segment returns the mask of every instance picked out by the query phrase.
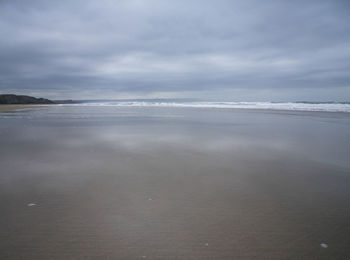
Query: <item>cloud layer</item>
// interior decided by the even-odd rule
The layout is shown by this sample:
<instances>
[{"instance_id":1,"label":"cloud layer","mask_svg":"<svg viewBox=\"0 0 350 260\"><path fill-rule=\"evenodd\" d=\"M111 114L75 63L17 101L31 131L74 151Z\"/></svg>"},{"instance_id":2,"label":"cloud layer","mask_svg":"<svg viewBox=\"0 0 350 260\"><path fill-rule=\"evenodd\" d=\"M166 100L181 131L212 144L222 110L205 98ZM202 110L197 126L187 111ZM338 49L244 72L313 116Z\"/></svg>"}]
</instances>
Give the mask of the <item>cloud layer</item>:
<instances>
[{"instance_id":1,"label":"cloud layer","mask_svg":"<svg viewBox=\"0 0 350 260\"><path fill-rule=\"evenodd\" d=\"M350 100L350 5L348 1L326 0L311 1L244 0L240 1L224 0L213 1L209 0L150 0L48 1L34 0L30 1L0 0L0 92L23 93L55 98L195 97L208 99L285 100L305 99L322 100Z\"/></svg>"}]
</instances>

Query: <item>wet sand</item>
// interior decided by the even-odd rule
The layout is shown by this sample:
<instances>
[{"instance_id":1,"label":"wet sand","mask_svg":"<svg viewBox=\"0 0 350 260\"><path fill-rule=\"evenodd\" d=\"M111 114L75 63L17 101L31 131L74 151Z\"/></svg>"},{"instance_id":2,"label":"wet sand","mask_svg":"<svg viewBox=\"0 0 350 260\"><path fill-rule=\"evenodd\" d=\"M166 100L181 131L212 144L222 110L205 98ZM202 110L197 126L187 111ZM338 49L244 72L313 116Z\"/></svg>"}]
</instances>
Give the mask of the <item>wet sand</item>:
<instances>
[{"instance_id":1,"label":"wet sand","mask_svg":"<svg viewBox=\"0 0 350 260\"><path fill-rule=\"evenodd\" d=\"M0 259L346 259L350 258L350 176L349 151L350 115L342 113L304 113L201 109L73 108L56 107L43 110L24 111L11 118L0 118L0 166L0 202L1 210Z\"/></svg>"}]
</instances>

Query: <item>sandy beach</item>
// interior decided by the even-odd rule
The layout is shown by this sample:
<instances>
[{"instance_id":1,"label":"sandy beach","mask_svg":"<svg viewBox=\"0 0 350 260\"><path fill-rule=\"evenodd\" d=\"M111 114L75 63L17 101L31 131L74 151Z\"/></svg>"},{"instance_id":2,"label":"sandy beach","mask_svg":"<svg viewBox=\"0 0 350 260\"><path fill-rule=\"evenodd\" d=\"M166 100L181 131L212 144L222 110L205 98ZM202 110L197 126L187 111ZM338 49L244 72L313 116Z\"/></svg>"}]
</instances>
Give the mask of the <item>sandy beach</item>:
<instances>
[{"instance_id":1,"label":"sandy beach","mask_svg":"<svg viewBox=\"0 0 350 260\"><path fill-rule=\"evenodd\" d=\"M1 212L0 259L346 259L350 258L350 207L350 175L349 152L350 115L344 113L292 112L204 109L113 108L50 107L44 110L20 111L20 117L0 117L0 200Z\"/></svg>"},{"instance_id":2,"label":"sandy beach","mask_svg":"<svg viewBox=\"0 0 350 260\"><path fill-rule=\"evenodd\" d=\"M237 0L232 1L188 0L165 1L153 0L90 0L32 1L0 0L0 260L251 260L350 260L350 0L285 1Z\"/></svg>"},{"instance_id":3,"label":"sandy beach","mask_svg":"<svg viewBox=\"0 0 350 260\"><path fill-rule=\"evenodd\" d=\"M10 111L26 109L41 108L47 105L0 105L0 112L6 112Z\"/></svg>"}]
</instances>

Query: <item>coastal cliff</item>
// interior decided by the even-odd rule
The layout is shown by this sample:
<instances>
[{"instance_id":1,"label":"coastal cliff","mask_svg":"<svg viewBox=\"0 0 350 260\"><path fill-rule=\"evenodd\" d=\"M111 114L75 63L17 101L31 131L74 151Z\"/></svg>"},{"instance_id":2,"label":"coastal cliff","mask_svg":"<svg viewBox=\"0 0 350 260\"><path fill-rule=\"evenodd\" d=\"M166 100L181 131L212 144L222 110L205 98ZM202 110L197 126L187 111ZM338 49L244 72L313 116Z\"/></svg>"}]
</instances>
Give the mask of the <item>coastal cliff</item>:
<instances>
[{"instance_id":1,"label":"coastal cliff","mask_svg":"<svg viewBox=\"0 0 350 260\"><path fill-rule=\"evenodd\" d=\"M3 94L1 95L0 96L0 104L52 104L56 103L48 99L31 97L31 96L20 95L8 94Z\"/></svg>"}]
</instances>

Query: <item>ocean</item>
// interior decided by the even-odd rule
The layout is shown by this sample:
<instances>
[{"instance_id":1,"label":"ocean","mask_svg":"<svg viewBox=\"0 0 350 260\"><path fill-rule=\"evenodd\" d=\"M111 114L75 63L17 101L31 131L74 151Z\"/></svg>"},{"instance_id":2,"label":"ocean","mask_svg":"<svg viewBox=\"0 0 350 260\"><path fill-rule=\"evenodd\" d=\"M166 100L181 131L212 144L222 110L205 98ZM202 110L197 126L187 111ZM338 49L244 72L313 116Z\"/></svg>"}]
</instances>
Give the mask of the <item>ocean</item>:
<instances>
[{"instance_id":1,"label":"ocean","mask_svg":"<svg viewBox=\"0 0 350 260\"><path fill-rule=\"evenodd\" d=\"M123 100L116 101L110 100L112 101L92 101L80 102L77 104L64 104L63 106L71 105L80 106L113 106L136 107L182 107L205 108L215 108L232 109L236 108L243 109L256 109L277 110L300 111L314 111L337 112L350 112L350 102L207 102L191 101L161 100L131 100L121 101Z\"/></svg>"}]
</instances>

